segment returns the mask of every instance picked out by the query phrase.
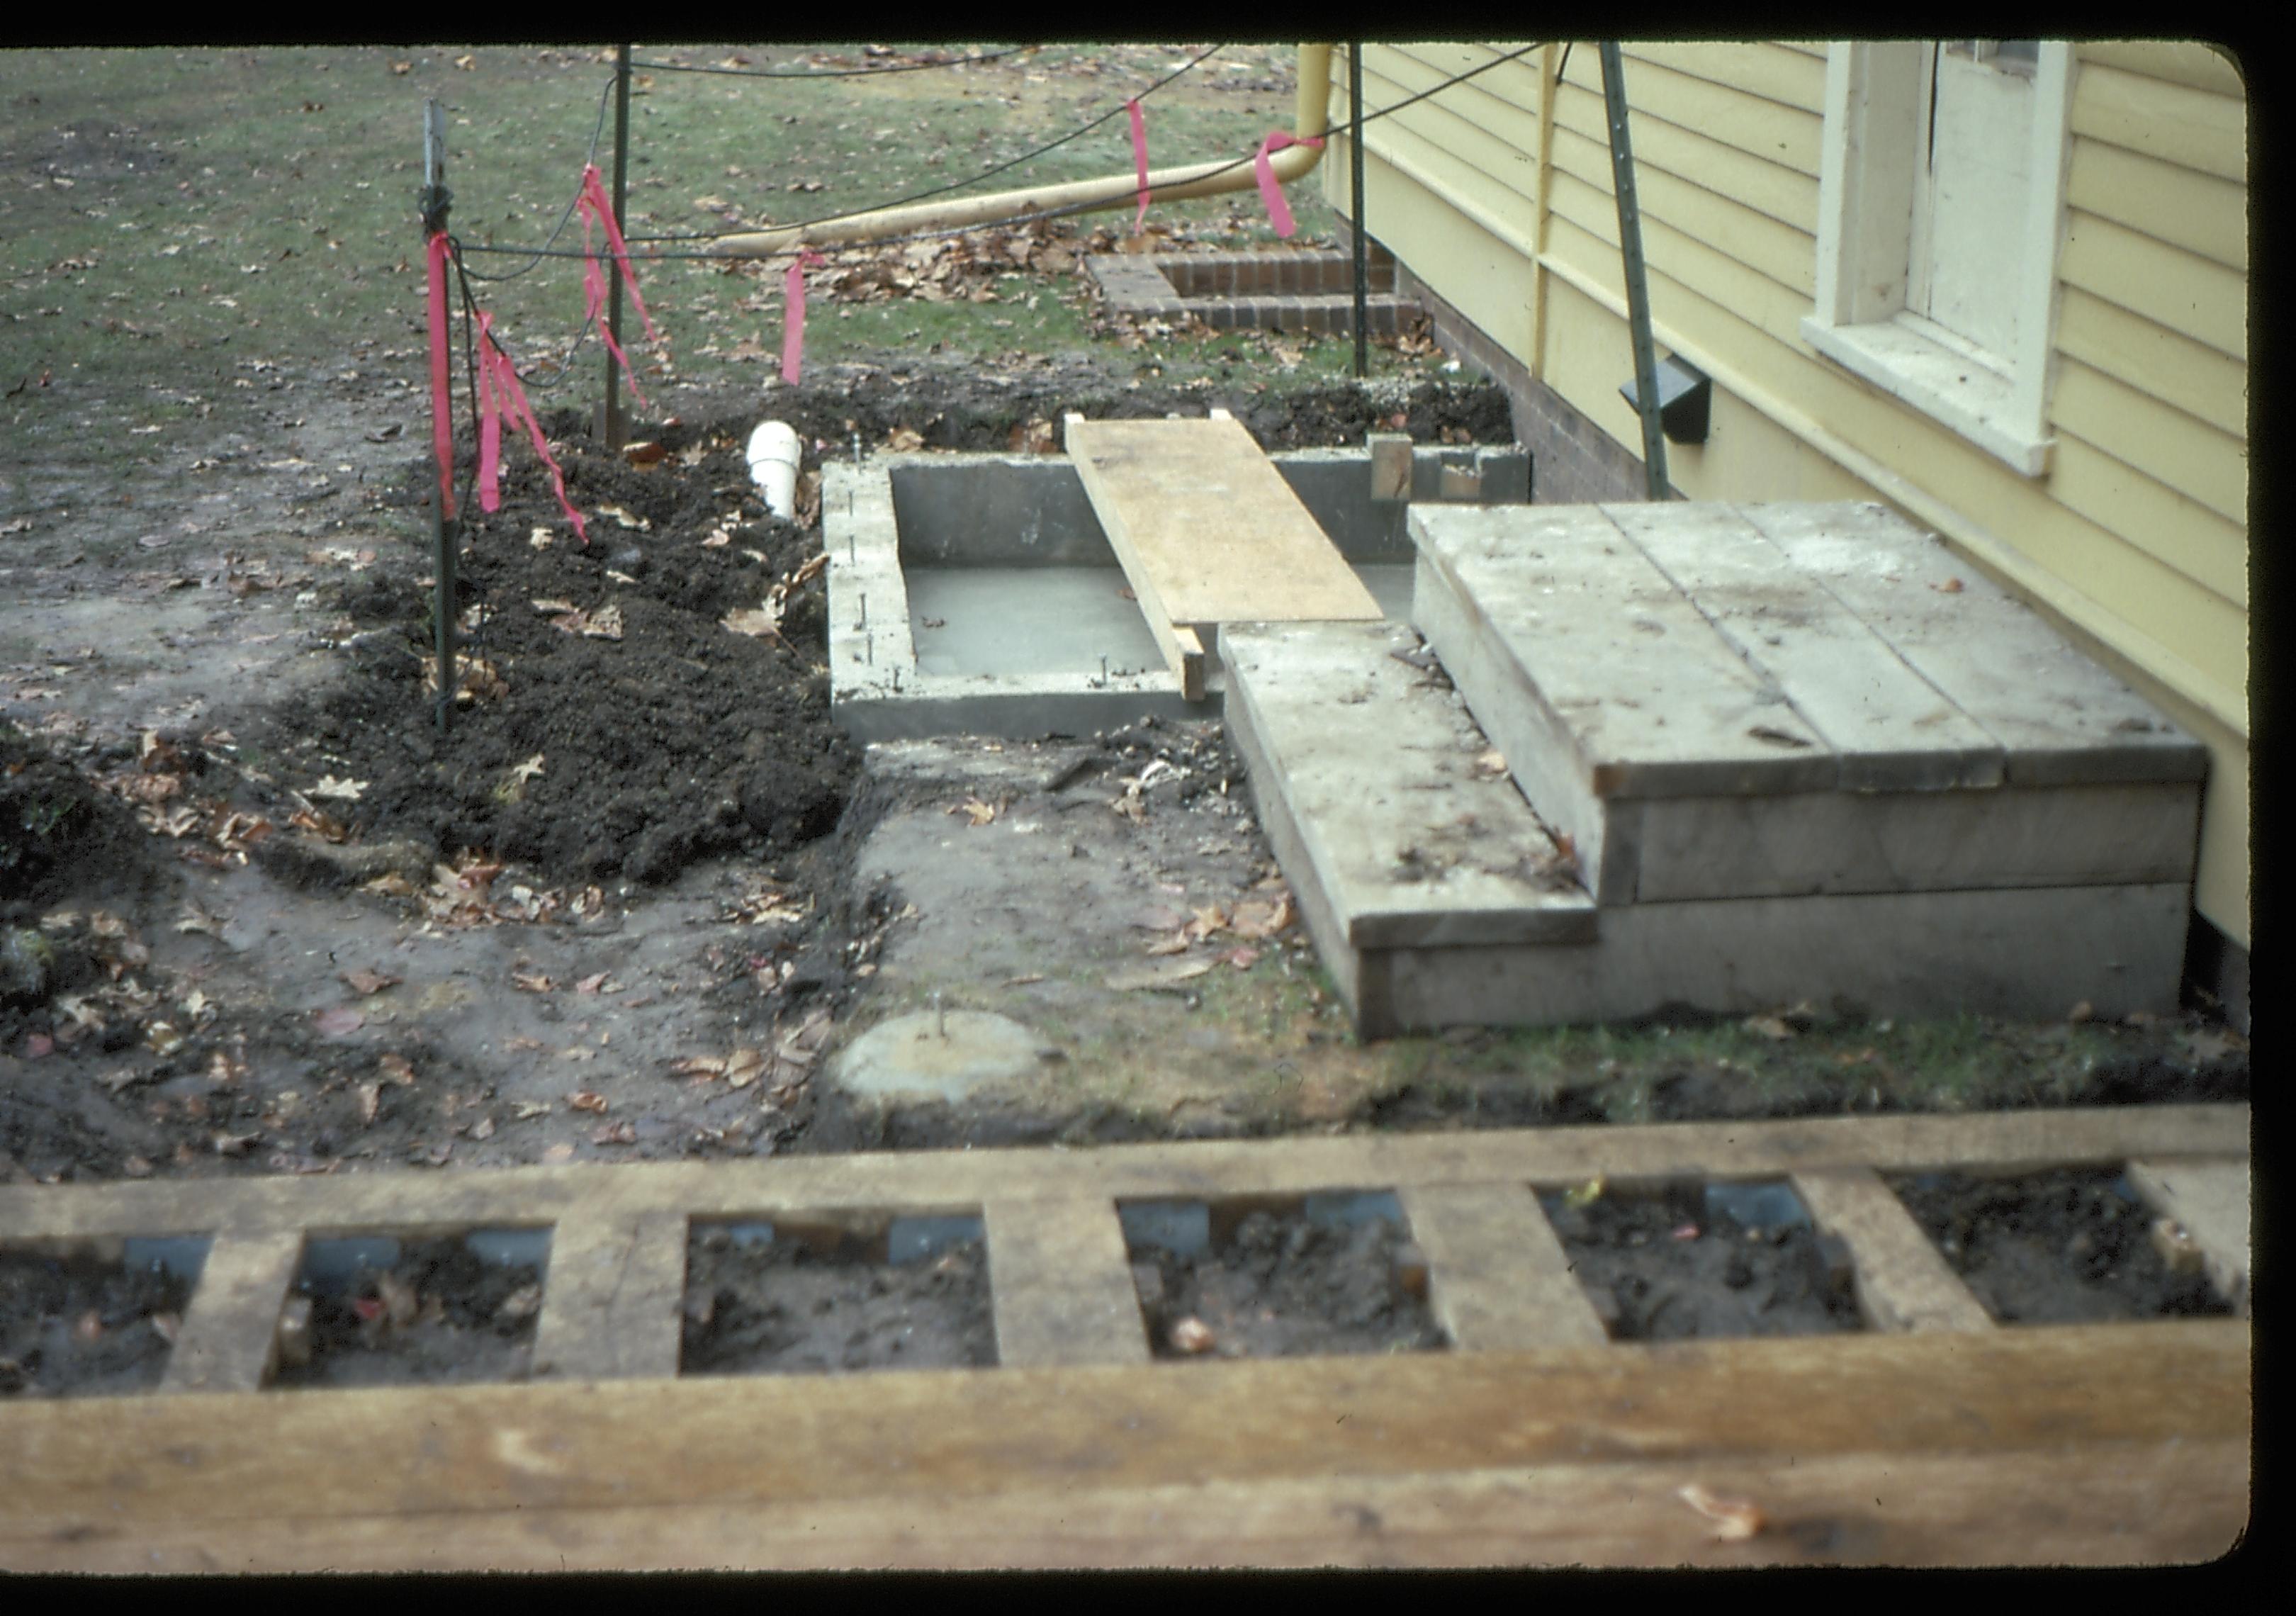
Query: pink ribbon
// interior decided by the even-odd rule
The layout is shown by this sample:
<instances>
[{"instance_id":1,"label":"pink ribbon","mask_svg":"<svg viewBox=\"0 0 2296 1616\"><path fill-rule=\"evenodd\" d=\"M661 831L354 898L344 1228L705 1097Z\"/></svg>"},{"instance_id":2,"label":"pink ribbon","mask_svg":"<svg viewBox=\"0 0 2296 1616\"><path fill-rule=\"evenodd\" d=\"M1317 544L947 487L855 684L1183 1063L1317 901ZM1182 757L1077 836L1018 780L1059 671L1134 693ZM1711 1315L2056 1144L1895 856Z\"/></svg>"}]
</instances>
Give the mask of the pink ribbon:
<instances>
[{"instance_id":1,"label":"pink ribbon","mask_svg":"<svg viewBox=\"0 0 2296 1616\"><path fill-rule=\"evenodd\" d=\"M1134 230L1136 235L1141 234L1150 199L1148 182L1148 163L1144 114L1139 100L1135 98L1128 102L1133 152L1135 157L1138 188L1138 206Z\"/></svg>"},{"instance_id":2,"label":"pink ribbon","mask_svg":"<svg viewBox=\"0 0 2296 1616\"><path fill-rule=\"evenodd\" d=\"M1295 222L1273 173L1270 154L1275 151L1295 145L1321 148L1324 143L1322 137L1298 138L1278 130L1267 135L1254 159L1258 185L1273 226L1279 237L1289 239L1294 233Z\"/></svg>"},{"instance_id":3,"label":"pink ribbon","mask_svg":"<svg viewBox=\"0 0 2296 1616\"><path fill-rule=\"evenodd\" d=\"M586 165L583 180L583 201L586 205L586 243L587 216L594 215L603 228L611 251L619 267L650 340L660 340L644 303L634 272L630 267L626 242L603 186L601 176L594 165Z\"/></svg>"},{"instance_id":4,"label":"pink ribbon","mask_svg":"<svg viewBox=\"0 0 2296 1616\"><path fill-rule=\"evenodd\" d=\"M570 518L582 544L587 544L585 519L569 500L562 475L528 401L509 357L495 346L489 336L481 348L481 373L492 372L493 384L498 390L504 413L514 429L522 422L539 456L550 472L558 502ZM482 429L481 484L484 488L488 476ZM480 316L482 334L491 316ZM496 509L495 504L485 504L487 510Z\"/></svg>"},{"instance_id":5,"label":"pink ribbon","mask_svg":"<svg viewBox=\"0 0 2296 1616\"><path fill-rule=\"evenodd\" d=\"M480 362L478 366L480 405L480 447L478 474L481 510L491 514L499 509L500 429L498 393L495 380L495 349L490 335L491 316L482 311L479 315Z\"/></svg>"},{"instance_id":6,"label":"pink ribbon","mask_svg":"<svg viewBox=\"0 0 2296 1616\"><path fill-rule=\"evenodd\" d=\"M427 258L428 295L431 383L434 421L434 447L439 471L441 518L451 521L455 514L452 484L453 451L449 381L449 337L447 316L446 268L449 245L443 230L429 237Z\"/></svg>"},{"instance_id":7,"label":"pink ribbon","mask_svg":"<svg viewBox=\"0 0 2296 1616\"><path fill-rule=\"evenodd\" d=\"M826 259L808 247L802 250L785 273L784 286L785 328L781 372L784 382L793 386L799 381L802 359L806 293L805 269L824 264Z\"/></svg>"},{"instance_id":8,"label":"pink ribbon","mask_svg":"<svg viewBox=\"0 0 2296 1616\"><path fill-rule=\"evenodd\" d=\"M641 408L651 409L650 404L644 395L634 368L613 334L609 322L601 317L605 301L607 287L603 271L594 257L587 256L589 222L585 211L586 252L584 273L587 320L595 325L603 341L627 377L633 394Z\"/></svg>"}]
</instances>

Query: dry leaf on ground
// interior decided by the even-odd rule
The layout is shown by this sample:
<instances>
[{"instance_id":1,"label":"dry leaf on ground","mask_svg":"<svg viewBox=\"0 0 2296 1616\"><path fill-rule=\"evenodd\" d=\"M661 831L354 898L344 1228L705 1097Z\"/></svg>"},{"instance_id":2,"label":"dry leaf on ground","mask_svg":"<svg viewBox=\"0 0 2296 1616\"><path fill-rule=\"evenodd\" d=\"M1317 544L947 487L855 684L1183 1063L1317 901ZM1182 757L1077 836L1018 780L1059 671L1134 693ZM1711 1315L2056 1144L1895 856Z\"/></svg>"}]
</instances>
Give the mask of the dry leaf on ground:
<instances>
[{"instance_id":1,"label":"dry leaf on ground","mask_svg":"<svg viewBox=\"0 0 2296 1616\"><path fill-rule=\"evenodd\" d=\"M1677 1496L1692 1508L1716 1523L1716 1537L1722 1540L1743 1540L1754 1537L1762 1530L1766 1521L1761 1510L1751 1501L1722 1498L1698 1483L1690 1483L1678 1489Z\"/></svg>"},{"instance_id":2,"label":"dry leaf on ground","mask_svg":"<svg viewBox=\"0 0 2296 1616\"><path fill-rule=\"evenodd\" d=\"M594 1091L579 1090L570 1093L565 1098L570 1109L602 1114L610 1109L610 1100Z\"/></svg>"},{"instance_id":3,"label":"dry leaf on ground","mask_svg":"<svg viewBox=\"0 0 2296 1616\"><path fill-rule=\"evenodd\" d=\"M356 992L364 997L374 995L399 983L403 979L398 976L366 969L355 969L340 972L340 979Z\"/></svg>"}]
</instances>

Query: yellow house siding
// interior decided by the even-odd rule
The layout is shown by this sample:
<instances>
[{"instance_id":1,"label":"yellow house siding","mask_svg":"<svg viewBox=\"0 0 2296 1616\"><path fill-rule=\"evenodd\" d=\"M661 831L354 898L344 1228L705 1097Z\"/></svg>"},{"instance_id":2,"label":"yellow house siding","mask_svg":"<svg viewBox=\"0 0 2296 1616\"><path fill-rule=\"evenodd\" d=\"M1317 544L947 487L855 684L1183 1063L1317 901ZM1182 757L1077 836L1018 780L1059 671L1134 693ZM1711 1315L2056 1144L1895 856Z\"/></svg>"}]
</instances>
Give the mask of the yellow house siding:
<instances>
[{"instance_id":1,"label":"yellow house siding","mask_svg":"<svg viewBox=\"0 0 2296 1616\"><path fill-rule=\"evenodd\" d=\"M1629 45L1626 66L1655 335L1716 378L1712 427L1704 446L1669 446L1674 481L1693 498L1884 497L1935 527L2071 628L2211 748L2196 904L2226 934L2248 944L2247 118L2237 72L2205 47L2134 41L2079 45L2070 88L2067 194L2046 413L2055 448L2046 474L2030 479L1922 412L1816 353L1800 330L1814 305L1825 47L1797 41L1780 45ZM1638 424L1617 390L1631 372L1599 62L1592 43L1574 52L1554 100L1549 164L1540 170L1537 58L1525 59L1506 94L1426 103L1369 128L1371 227L1425 283L1623 447L1639 452ZM1366 48L1367 100L1374 108L1426 87L1472 60L1457 47ZM1326 192L1345 205L1343 176L1326 175Z\"/></svg>"},{"instance_id":2,"label":"yellow house siding","mask_svg":"<svg viewBox=\"0 0 2296 1616\"><path fill-rule=\"evenodd\" d=\"M2246 183L2245 101L2142 75L2101 62L2083 62L2079 65L2071 124L2073 133L2221 178Z\"/></svg>"},{"instance_id":3,"label":"yellow house siding","mask_svg":"<svg viewBox=\"0 0 2296 1616\"><path fill-rule=\"evenodd\" d=\"M2246 365L2240 360L2181 335L2078 287L2067 286L2063 288L2056 343L2060 353L2152 394L2162 402L2245 440L2247 423Z\"/></svg>"},{"instance_id":4,"label":"yellow house siding","mask_svg":"<svg viewBox=\"0 0 2296 1616\"><path fill-rule=\"evenodd\" d=\"M2074 142L2068 182L2070 205L2243 273L2248 268L2247 193L2245 185L2161 160L2099 141L2083 138Z\"/></svg>"}]
</instances>

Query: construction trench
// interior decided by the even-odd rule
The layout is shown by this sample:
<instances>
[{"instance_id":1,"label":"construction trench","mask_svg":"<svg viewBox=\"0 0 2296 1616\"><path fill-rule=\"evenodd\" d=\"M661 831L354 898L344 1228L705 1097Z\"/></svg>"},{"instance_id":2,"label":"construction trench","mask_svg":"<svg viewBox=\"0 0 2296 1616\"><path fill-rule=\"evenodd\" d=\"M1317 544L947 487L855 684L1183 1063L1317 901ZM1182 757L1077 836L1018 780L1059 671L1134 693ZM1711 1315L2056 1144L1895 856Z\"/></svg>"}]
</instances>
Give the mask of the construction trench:
<instances>
[{"instance_id":1,"label":"construction trench","mask_svg":"<svg viewBox=\"0 0 2296 1616\"><path fill-rule=\"evenodd\" d=\"M1029 849L1004 881L1105 880L1066 790L1128 836L1151 768L1111 800L1094 759L1128 734L1201 767L1214 714L1234 757L1205 847L1238 834L1226 936L1308 937L1349 1038L1805 1005L1828 1019L2171 1012L2190 885L2199 749L1930 537L1871 505L1539 507L1520 449L1370 436L1362 447L1263 453L1234 419L1066 420L1066 455L825 454L820 491L828 718L866 751L860 795L931 780L934 806L882 818L852 878L905 901L855 985L880 1013L820 1062L816 1138L773 1159L0 1186L0 1278L52 1322L7 1346L0 1525L11 1569L227 1570L858 1565L2125 1563L2211 1557L2243 1530L2248 1503L2247 1106L2214 1104L996 1149L866 1149L955 1141L959 1116L1025 1113L1092 1084L1097 1056L1053 1030L1094 993L1185 1020L1213 984L1201 947L1030 969L1028 936L980 932L985 849ZM117 1469L120 1446L177 1456L165 1475Z\"/></svg>"}]
</instances>

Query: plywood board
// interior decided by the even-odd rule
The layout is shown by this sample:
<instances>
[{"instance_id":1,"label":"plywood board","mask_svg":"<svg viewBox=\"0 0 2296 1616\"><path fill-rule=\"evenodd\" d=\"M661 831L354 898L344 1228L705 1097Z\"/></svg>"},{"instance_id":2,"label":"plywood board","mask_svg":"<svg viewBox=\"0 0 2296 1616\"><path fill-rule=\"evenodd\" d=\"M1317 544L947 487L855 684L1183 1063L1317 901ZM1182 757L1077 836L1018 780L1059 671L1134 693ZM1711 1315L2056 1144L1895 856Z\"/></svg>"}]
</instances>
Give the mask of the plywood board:
<instances>
[{"instance_id":1,"label":"plywood board","mask_svg":"<svg viewBox=\"0 0 2296 1616\"><path fill-rule=\"evenodd\" d=\"M1378 620L1382 615L1375 602L1245 428L1233 419L1090 422L1070 418L1066 445L1102 524L1144 609L1176 627L1202 629L1232 621Z\"/></svg>"},{"instance_id":2,"label":"plywood board","mask_svg":"<svg viewBox=\"0 0 2296 1616\"><path fill-rule=\"evenodd\" d=\"M1767 673L1840 759L1839 784L1854 791L1928 791L1997 785L2002 778L2002 746L1820 584L1800 570L1735 510L1725 504L1669 503L1604 505L1602 513L1644 553L1750 664Z\"/></svg>"},{"instance_id":3,"label":"plywood board","mask_svg":"<svg viewBox=\"0 0 2296 1616\"><path fill-rule=\"evenodd\" d=\"M2205 775L2206 751L2139 695L2078 651L2055 630L1936 539L1876 503L1742 504L1738 510L1800 569L1825 587L2005 747L2005 777L2012 783L2054 784L2200 780Z\"/></svg>"},{"instance_id":4,"label":"plywood board","mask_svg":"<svg viewBox=\"0 0 2296 1616\"><path fill-rule=\"evenodd\" d=\"M1836 756L1775 681L1748 663L1651 560L1595 506L1452 507L1414 508L1409 521L1414 537L1474 610L1498 660L1517 666L1570 737L1578 772L1598 798L1768 793L1826 788L1838 779ZM1489 730L1486 700L1463 682L1470 707Z\"/></svg>"}]
</instances>

